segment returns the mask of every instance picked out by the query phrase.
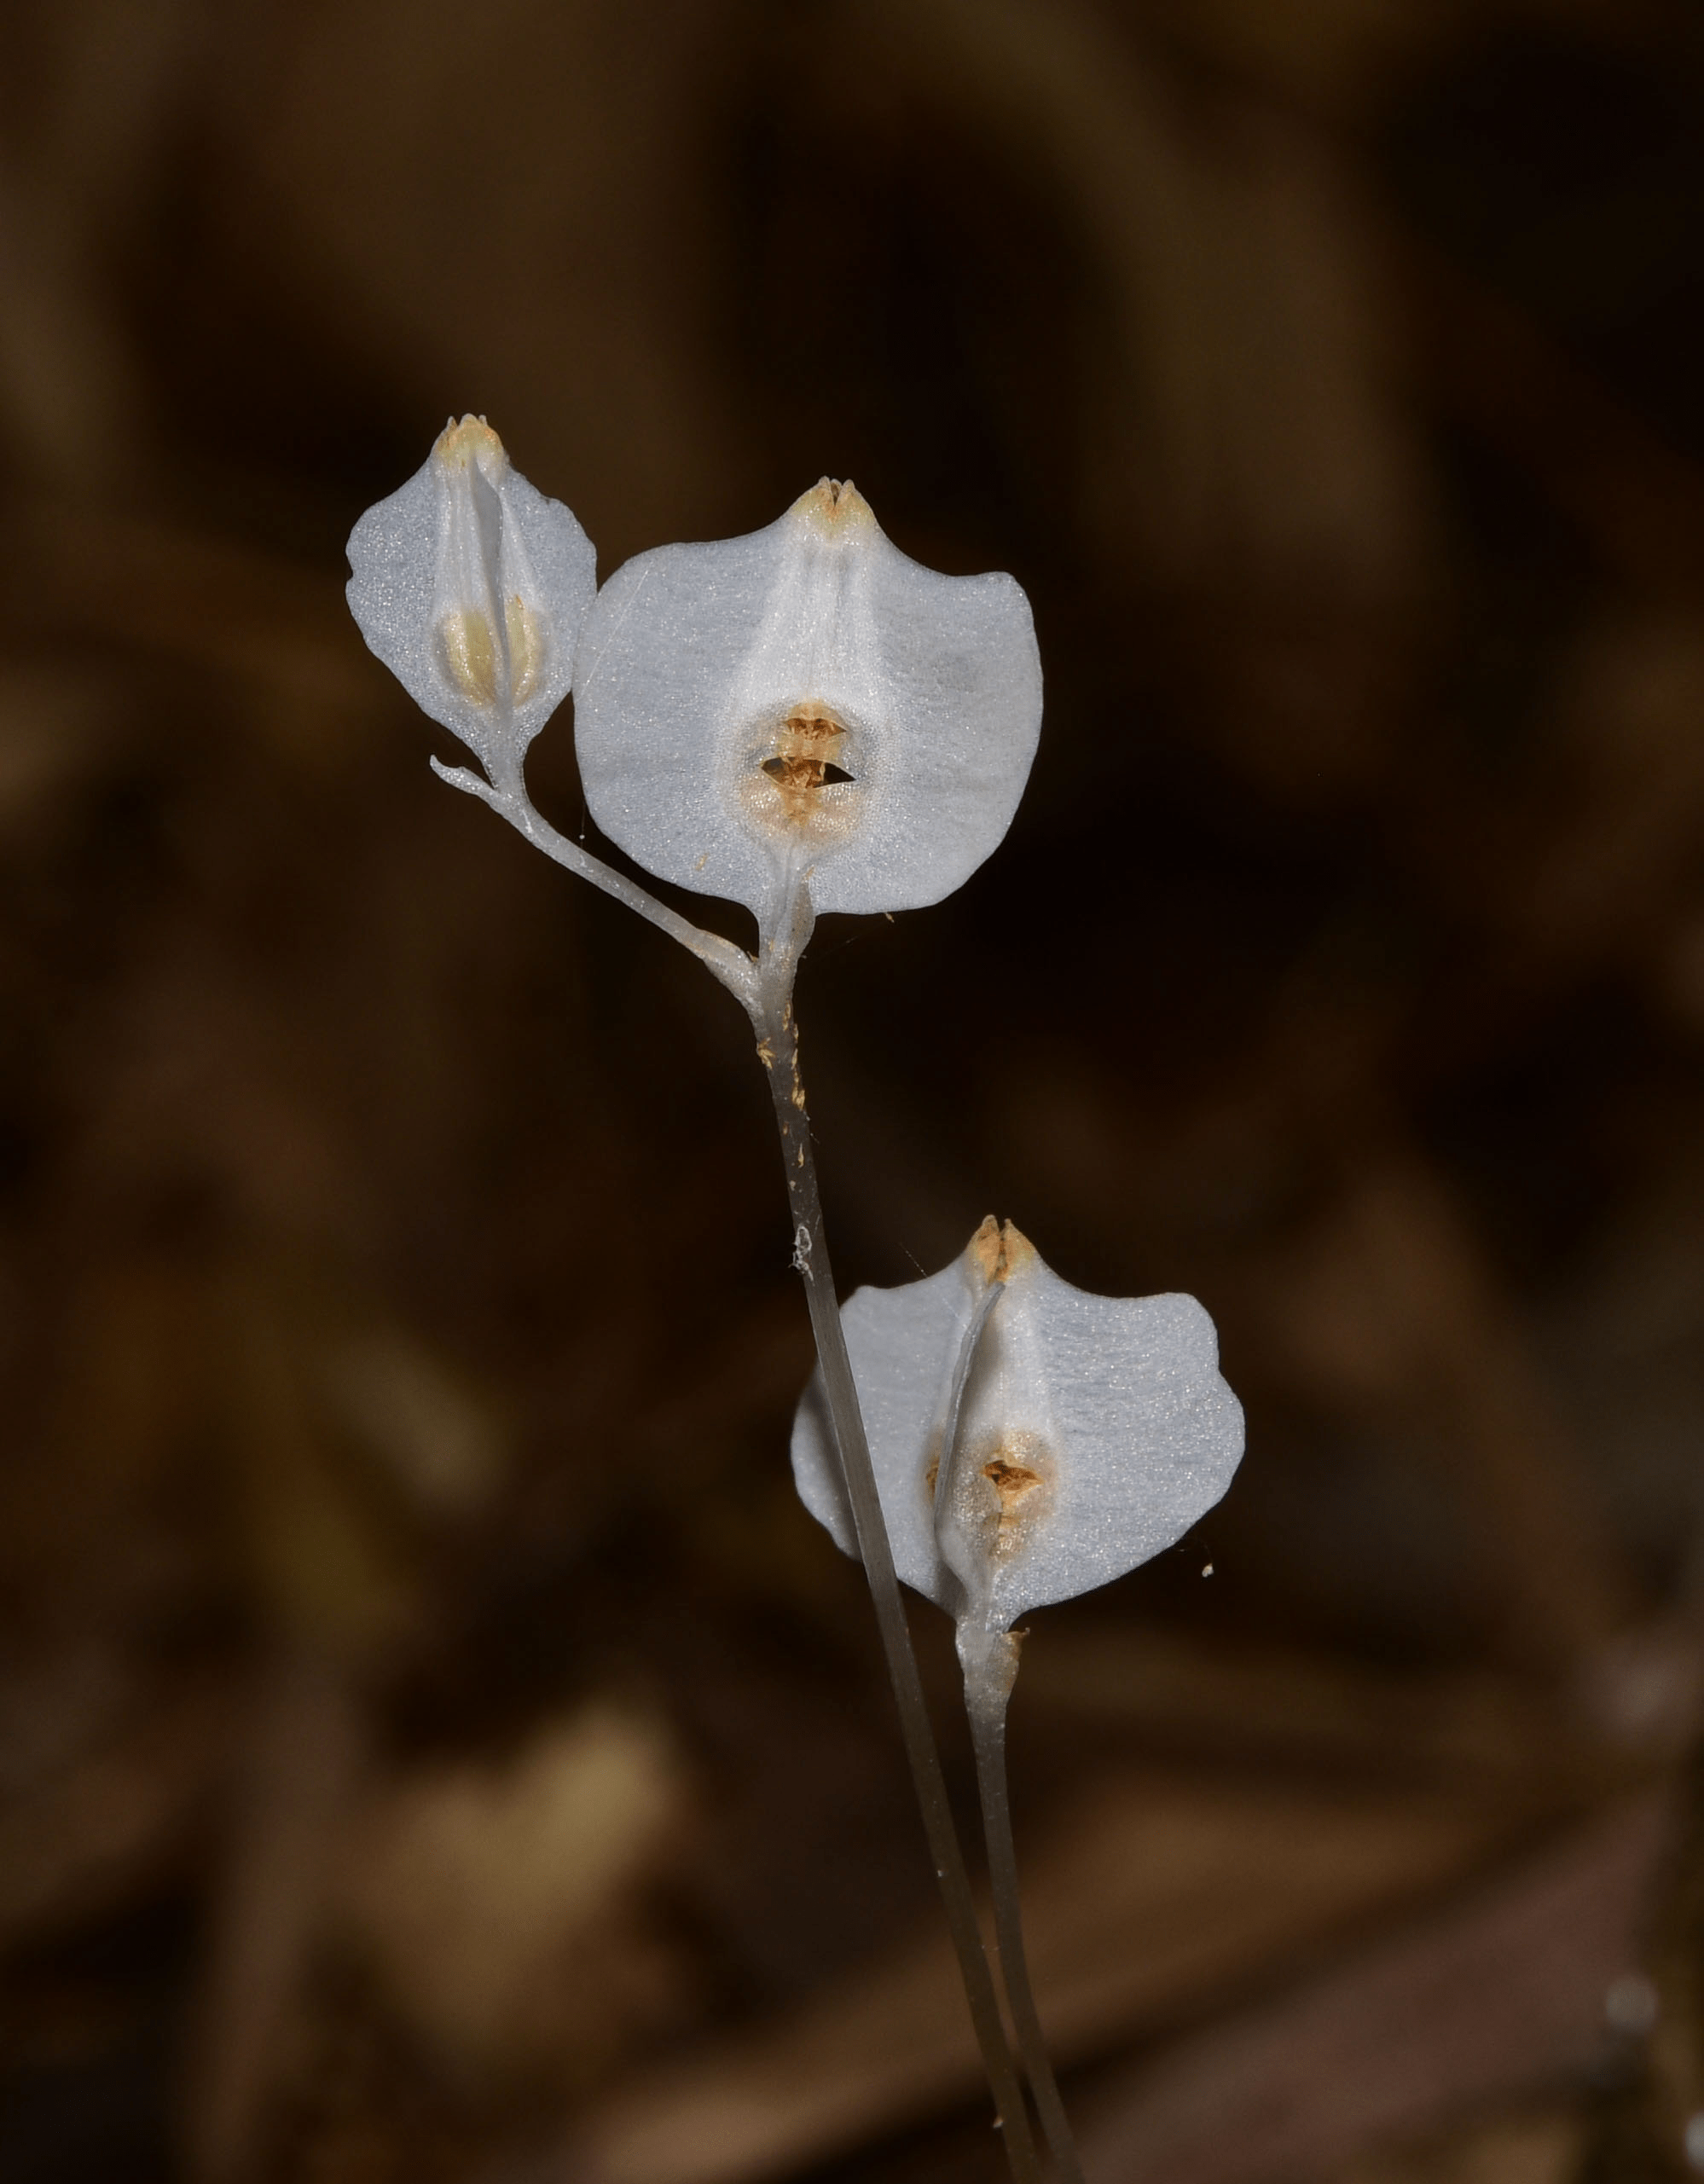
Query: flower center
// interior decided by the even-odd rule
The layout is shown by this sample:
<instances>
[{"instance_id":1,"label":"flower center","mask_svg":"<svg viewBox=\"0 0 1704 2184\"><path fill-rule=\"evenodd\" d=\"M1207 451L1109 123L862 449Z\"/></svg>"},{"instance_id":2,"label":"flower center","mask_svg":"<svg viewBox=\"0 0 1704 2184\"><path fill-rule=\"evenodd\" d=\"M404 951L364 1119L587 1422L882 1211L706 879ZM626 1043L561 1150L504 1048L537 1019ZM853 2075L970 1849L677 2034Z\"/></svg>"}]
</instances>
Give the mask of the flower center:
<instances>
[{"instance_id":1,"label":"flower center","mask_svg":"<svg viewBox=\"0 0 1704 2184\"><path fill-rule=\"evenodd\" d=\"M991 1483L999 1503L993 1549L995 1555L1003 1557L1012 1553L1021 1540L1026 1505L1045 1484L1040 1473L1003 1449L982 1466L982 1476Z\"/></svg>"},{"instance_id":2,"label":"flower center","mask_svg":"<svg viewBox=\"0 0 1704 2184\"><path fill-rule=\"evenodd\" d=\"M785 719L775 732L774 753L761 762L761 771L774 783L785 817L796 825L804 825L816 814L825 788L852 782L855 777L835 762L846 742L846 730L829 715L814 708L800 707Z\"/></svg>"}]
</instances>

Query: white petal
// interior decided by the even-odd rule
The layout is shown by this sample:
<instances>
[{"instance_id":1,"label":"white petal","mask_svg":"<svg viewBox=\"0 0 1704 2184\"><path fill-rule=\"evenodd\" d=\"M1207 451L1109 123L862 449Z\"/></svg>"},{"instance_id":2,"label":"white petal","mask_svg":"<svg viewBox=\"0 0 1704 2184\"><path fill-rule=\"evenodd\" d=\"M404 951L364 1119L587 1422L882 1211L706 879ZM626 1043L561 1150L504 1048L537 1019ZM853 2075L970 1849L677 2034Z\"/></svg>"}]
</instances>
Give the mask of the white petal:
<instances>
[{"instance_id":1,"label":"white petal","mask_svg":"<svg viewBox=\"0 0 1704 2184\"><path fill-rule=\"evenodd\" d=\"M1003 837L1023 787L1039 733L1041 677L1027 600L1009 576L952 578L923 568L891 546L855 489L825 481L765 530L715 544L669 546L635 558L604 586L586 629L577 694L577 744L586 797L599 826L650 872L692 889L745 902L763 920L792 872L805 867L817 911L890 911L934 902L959 885Z\"/></svg>"},{"instance_id":2,"label":"white petal","mask_svg":"<svg viewBox=\"0 0 1704 2184\"><path fill-rule=\"evenodd\" d=\"M1071 1287L1040 1262L1014 1278L989 1324L995 1353L967 1397L960 1443L973 1453L1046 1409L1040 1447L1052 1463L1052 1509L1040 1508L1009 1556L996 1558L989 1597L989 1623L1006 1628L1030 1608L1088 1591L1133 1569L1174 1543L1225 1493L1244 1448L1240 1404L1219 1373L1216 1335L1210 1316L1193 1297L1174 1294L1141 1299L1101 1298Z\"/></svg>"},{"instance_id":3,"label":"white petal","mask_svg":"<svg viewBox=\"0 0 1704 2184\"><path fill-rule=\"evenodd\" d=\"M400 490L362 515L349 541L351 607L371 649L390 667L426 713L451 729L492 769L513 768L571 686L578 639L595 591L595 551L570 510L538 492L510 465L496 435L479 419L448 426L425 465Z\"/></svg>"},{"instance_id":4,"label":"white petal","mask_svg":"<svg viewBox=\"0 0 1704 2184\"><path fill-rule=\"evenodd\" d=\"M1049 1270L1015 1232L1003 1289L982 1334L963 1399L953 1467L936 1521L936 1470L962 1338L985 1289L987 1225L964 1256L937 1276L892 1290L861 1289L845 1306L846 1331L884 1508L901 1578L953 1613L1001 1630L1033 1608L1073 1596L1123 1574L1176 1541L1225 1492L1243 1451L1242 1408L1218 1371L1216 1339L1209 1315L1187 1295L1109 1300L1074 1289ZM796 1418L792 1461L802 1498L848 1553L856 1551L828 1435L819 1382L813 1381Z\"/></svg>"},{"instance_id":5,"label":"white petal","mask_svg":"<svg viewBox=\"0 0 1704 2184\"><path fill-rule=\"evenodd\" d=\"M940 1561L935 1538L932 1464L939 1454L940 1428L962 1336L974 1311L975 1295L961 1260L924 1280L893 1289L861 1289L843 1306L843 1321L896 1570L902 1581L952 1613L957 1588ZM857 1555L855 1536L836 1455L820 1370L812 1378L797 1411L791 1450L796 1483L803 1503L848 1555Z\"/></svg>"}]
</instances>

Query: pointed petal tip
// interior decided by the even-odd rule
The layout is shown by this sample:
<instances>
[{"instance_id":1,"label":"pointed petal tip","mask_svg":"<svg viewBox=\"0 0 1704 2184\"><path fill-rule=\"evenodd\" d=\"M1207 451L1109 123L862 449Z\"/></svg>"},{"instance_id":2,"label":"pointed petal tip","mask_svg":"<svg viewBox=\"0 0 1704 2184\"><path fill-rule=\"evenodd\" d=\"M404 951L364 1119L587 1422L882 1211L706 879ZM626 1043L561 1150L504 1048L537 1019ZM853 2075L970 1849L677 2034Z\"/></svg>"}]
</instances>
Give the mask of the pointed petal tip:
<instances>
[{"instance_id":1,"label":"pointed petal tip","mask_svg":"<svg viewBox=\"0 0 1704 2184\"><path fill-rule=\"evenodd\" d=\"M823 534L843 536L866 525L875 528L873 512L851 480L838 481L826 477L796 501L789 513Z\"/></svg>"},{"instance_id":2,"label":"pointed petal tip","mask_svg":"<svg viewBox=\"0 0 1704 2184\"><path fill-rule=\"evenodd\" d=\"M446 469L465 468L476 462L487 475L499 475L507 466L507 454L500 437L483 416L467 413L458 421L450 418L433 446L433 459Z\"/></svg>"},{"instance_id":3,"label":"pointed petal tip","mask_svg":"<svg viewBox=\"0 0 1704 2184\"><path fill-rule=\"evenodd\" d=\"M1030 1241L1010 1220L1002 1225L996 1215L986 1216L966 1248L986 1284L1004 1283L1032 1264L1038 1263L1039 1255Z\"/></svg>"},{"instance_id":4,"label":"pointed petal tip","mask_svg":"<svg viewBox=\"0 0 1704 2184\"><path fill-rule=\"evenodd\" d=\"M984 1218L967 1246L967 1255L981 1274L984 1283L990 1284L1000 1278L1000 1267L1001 1257L1000 1225L998 1216L991 1214Z\"/></svg>"}]
</instances>

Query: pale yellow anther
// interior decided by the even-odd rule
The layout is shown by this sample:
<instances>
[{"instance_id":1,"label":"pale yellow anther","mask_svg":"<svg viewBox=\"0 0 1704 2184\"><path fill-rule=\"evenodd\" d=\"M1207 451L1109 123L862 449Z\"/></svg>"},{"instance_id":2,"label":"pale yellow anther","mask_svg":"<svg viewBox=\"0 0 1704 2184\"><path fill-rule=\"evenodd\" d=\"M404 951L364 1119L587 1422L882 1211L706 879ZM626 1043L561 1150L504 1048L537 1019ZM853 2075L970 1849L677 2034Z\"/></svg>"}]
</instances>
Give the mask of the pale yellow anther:
<instances>
[{"instance_id":1,"label":"pale yellow anther","mask_svg":"<svg viewBox=\"0 0 1704 2184\"><path fill-rule=\"evenodd\" d=\"M525 702L537 687L545 663L546 646L544 632L538 617L518 594L511 595L505 605L505 627L507 640L511 701L518 705Z\"/></svg>"},{"instance_id":2,"label":"pale yellow anther","mask_svg":"<svg viewBox=\"0 0 1704 2184\"><path fill-rule=\"evenodd\" d=\"M369 643L431 717L451 729L506 785L512 785L526 746L569 689L576 640L596 590L594 552L570 511L537 492L512 466L498 436L483 417L467 415L445 424L426 461L403 487L363 517L351 538L351 605Z\"/></svg>"},{"instance_id":3,"label":"pale yellow anther","mask_svg":"<svg viewBox=\"0 0 1704 2184\"><path fill-rule=\"evenodd\" d=\"M548 648L544 617L517 590L494 597L500 560L507 562L513 547L484 534L478 498L488 490L486 509L495 513L507 489L507 461L500 438L484 420L469 415L447 425L433 451L448 495L449 546L441 567L439 596L461 594L461 602L440 613L435 631L441 665L447 680L462 698L483 709L523 704L538 691L544 678ZM503 528L508 519L498 514L496 524Z\"/></svg>"},{"instance_id":4,"label":"pale yellow anther","mask_svg":"<svg viewBox=\"0 0 1704 2184\"><path fill-rule=\"evenodd\" d=\"M468 702L484 707L496 703L498 664L496 634L488 616L477 610L452 611L438 623L437 634L443 667L451 682Z\"/></svg>"}]
</instances>

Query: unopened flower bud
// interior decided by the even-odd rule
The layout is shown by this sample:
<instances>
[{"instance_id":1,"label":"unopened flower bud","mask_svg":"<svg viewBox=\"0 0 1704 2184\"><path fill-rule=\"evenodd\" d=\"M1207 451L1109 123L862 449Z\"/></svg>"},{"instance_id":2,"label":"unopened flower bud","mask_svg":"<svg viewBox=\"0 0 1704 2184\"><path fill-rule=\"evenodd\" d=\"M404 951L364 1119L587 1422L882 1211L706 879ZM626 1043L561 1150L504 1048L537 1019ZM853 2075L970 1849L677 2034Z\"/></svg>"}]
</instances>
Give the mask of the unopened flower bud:
<instances>
[{"instance_id":1,"label":"unopened flower bud","mask_svg":"<svg viewBox=\"0 0 1704 2184\"><path fill-rule=\"evenodd\" d=\"M571 687L579 634L595 590L595 553L569 509L538 493L510 464L500 438L483 419L467 416L446 426L426 463L401 490L363 515L350 540L350 605L369 645L429 715L452 729L480 758L493 779L518 771L525 748Z\"/></svg>"}]
</instances>

